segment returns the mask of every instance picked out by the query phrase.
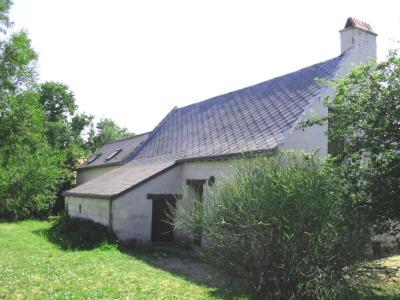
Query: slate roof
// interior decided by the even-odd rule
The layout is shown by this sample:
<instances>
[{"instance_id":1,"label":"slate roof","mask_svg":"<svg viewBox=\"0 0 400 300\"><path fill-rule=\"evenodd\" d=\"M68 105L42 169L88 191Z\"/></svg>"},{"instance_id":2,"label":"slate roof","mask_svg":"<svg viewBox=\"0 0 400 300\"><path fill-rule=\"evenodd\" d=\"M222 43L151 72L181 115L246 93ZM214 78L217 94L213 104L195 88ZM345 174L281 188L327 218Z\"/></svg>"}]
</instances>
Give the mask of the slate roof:
<instances>
[{"instance_id":1,"label":"slate roof","mask_svg":"<svg viewBox=\"0 0 400 300\"><path fill-rule=\"evenodd\" d=\"M114 141L108 142L95 152L94 156L99 155L93 162L89 163L90 158L85 162L78 167L78 169L83 169L97 167L101 167L111 165L122 164L136 148L146 140L150 133L144 133L142 134L133 136L133 137L118 140ZM118 149L122 149L117 155L110 159L106 160L107 157L111 154Z\"/></svg>"},{"instance_id":2,"label":"slate roof","mask_svg":"<svg viewBox=\"0 0 400 300\"><path fill-rule=\"evenodd\" d=\"M329 79L333 77L344 54L337 57L285 75L242 89L184 107L173 110L151 134L147 140L136 151L135 158L148 158L161 155L172 154L178 155L181 159L200 158L267 150L275 148L281 143L287 131L293 127L310 103L314 96L318 95L323 87L316 82L317 78Z\"/></svg>"},{"instance_id":3,"label":"slate roof","mask_svg":"<svg viewBox=\"0 0 400 300\"><path fill-rule=\"evenodd\" d=\"M176 163L177 158L174 156L167 156L153 157L149 159L141 159L133 160L118 168L93 179L63 193L64 196L86 197L105 198L115 198L144 182L173 167Z\"/></svg>"},{"instance_id":4,"label":"slate roof","mask_svg":"<svg viewBox=\"0 0 400 300\"><path fill-rule=\"evenodd\" d=\"M176 165L182 161L190 159L205 159L254 152L270 152L278 147L285 135L296 123L311 103L314 97L319 95L323 87L315 79L330 79L335 76L338 67L345 53L336 58L242 89L184 107L172 110L149 135L143 138L144 142L138 145L134 150L127 163L115 170L95 178L64 193L65 196L80 196L100 198L115 198ZM114 143L104 146L114 149Z\"/></svg>"}]
</instances>

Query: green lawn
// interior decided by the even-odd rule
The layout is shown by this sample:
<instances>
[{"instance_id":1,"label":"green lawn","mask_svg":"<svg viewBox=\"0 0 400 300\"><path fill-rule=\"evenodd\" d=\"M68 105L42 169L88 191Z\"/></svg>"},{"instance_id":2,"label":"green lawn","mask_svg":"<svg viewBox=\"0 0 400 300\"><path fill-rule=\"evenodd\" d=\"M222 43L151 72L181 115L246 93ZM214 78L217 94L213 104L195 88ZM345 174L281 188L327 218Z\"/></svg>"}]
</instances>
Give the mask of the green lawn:
<instances>
[{"instance_id":1,"label":"green lawn","mask_svg":"<svg viewBox=\"0 0 400 300\"><path fill-rule=\"evenodd\" d=\"M122 252L112 245L90 250L67 251L48 241L44 233L51 227L51 223L43 221L26 221L17 223L0 223L0 299L66 299L96 299L100 298L115 299L233 299L233 295L224 290L196 284L182 277L154 266L142 255ZM366 298L371 299L400 299L400 271L396 276L382 281ZM393 256L383 260L383 264L389 267L400 267L400 256Z\"/></svg>"},{"instance_id":2,"label":"green lawn","mask_svg":"<svg viewBox=\"0 0 400 300\"><path fill-rule=\"evenodd\" d=\"M27 221L18 223L0 223L0 299L42 299L66 298L73 299L87 298L128 299L214 299L231 298L221 290L193 283L180 276L157 268L149 264L138 255L126 254L111 246L87 251L66 251L51 243L47 240L43 232L50 227L52 223L41 221Z\"/></svg>"}]
</instances>

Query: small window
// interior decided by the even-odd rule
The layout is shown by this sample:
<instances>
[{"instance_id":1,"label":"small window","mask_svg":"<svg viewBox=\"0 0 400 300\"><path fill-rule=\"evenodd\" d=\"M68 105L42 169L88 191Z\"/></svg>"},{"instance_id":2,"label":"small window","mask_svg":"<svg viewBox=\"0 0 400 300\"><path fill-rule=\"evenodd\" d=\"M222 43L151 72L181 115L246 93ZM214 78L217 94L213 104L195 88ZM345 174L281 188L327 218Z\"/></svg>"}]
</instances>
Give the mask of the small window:
<instances>
[{"instance_id":1,"label":"small window","mask_svg":"<svg viewBox=\"0 0 400 300\"><path fill-rule=\"evenodd\" d=\"M109 160L116 156L118 153L122 151L122 149L118 149L114 150L109 156L107 156L105 160Z\"/></svg>"},{"instance_id":2,"label":"small window","mask_svg":"<svg viewBox=\"0 0 400 300\"><path fill-rule=\"evenodd\" d=\"M101 154L102 153L98 153L96 154L87 160L87 164L89 164L96 160Z\"/></svg>"},{"instance_id":3,"label":"small window","mask_svg":"<svg viewBox=\"0 0 400 300\"><path fill-rule=\"evenodd\" d=\"M81 213L81 204L79 204L79 213Z\"/></svg>"}]
</instances>

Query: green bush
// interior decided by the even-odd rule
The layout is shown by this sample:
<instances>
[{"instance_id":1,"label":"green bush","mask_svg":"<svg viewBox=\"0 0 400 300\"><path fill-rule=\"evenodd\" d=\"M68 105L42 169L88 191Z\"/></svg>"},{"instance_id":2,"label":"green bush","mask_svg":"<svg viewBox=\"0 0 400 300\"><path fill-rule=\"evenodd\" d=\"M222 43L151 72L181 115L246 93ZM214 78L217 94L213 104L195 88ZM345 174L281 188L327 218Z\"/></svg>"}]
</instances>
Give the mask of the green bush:
<instances>
[{"instance_id":1,"label":"green bush","mask_svg":"<svg viewBox=\"0 0 400 300\"><path fill-rule=\"evenodd\" d=\"M90 220L78 219L67 216L63 216L56 219L53 225L46 233L49 240L58 245L63 249L78 250L86 250L104 246L108 244L115 244L117 240L115 236L109 231L108 227L94 222Z\"/></svg>"},{"instance_id":2,"label":"green bush","mask_svg":"<svg viewBox=\"0 0 400 300\"><path fill-rule=\"evenodd\" d=\"M280 153L272 157L259 157L252 159L244 159L238 163L234 176L205 190L202 209L188 208L187 201L195 201L187 197L178 203L174 218L177 226L188 234L192 234L201 227L203 231L203 253L237 277L243 279L259 298L292 299L304 298L311 299L334 298L349 294L366 283L365 276L372 273L365 270L370 265L362 263L366 256L370 230L363 218L353 206L356 196L347 193L342 189L340 177L334 175L332 168L323 168L315 156L291 153Z\"/></svg>"}]
</instances>

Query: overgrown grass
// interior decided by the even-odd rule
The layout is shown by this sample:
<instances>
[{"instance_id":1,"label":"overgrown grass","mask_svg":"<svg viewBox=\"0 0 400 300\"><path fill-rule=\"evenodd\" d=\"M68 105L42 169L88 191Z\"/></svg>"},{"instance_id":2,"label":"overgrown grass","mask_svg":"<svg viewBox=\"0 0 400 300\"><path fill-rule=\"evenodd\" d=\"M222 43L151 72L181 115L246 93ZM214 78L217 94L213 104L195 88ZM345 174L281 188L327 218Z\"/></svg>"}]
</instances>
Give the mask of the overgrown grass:
<instances>
[{"instance_id":1,"label":"overgrown grass","mask_svg":"<svg viewBox=\"0 0 400 300\"><path fill-rule=\"evenodd\" d=\"M129 253L121 252L115 244L103 243L90 250L72 250L50 240L48 234L53 223L42 221L25 221L17 223L0 223L0 298L11 299L62 299L69 298L80 299L97 298L118 299L213 299L232 298L225 291L193 283L178 275L156 268L145 261L142 256Z\"/></svg>"}]
</instances>

